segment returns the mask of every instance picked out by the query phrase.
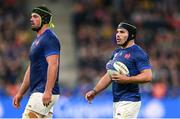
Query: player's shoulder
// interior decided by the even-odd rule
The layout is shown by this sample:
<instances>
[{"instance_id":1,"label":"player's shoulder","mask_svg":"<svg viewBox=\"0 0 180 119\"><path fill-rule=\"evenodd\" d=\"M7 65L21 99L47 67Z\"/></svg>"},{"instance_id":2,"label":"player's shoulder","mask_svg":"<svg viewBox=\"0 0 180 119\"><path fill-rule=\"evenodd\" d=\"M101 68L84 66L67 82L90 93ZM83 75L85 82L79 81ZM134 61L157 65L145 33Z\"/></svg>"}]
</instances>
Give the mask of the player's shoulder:
<instances>
[{"instance_id":1,"label":"player's shoulder","mask_svg":"<svg viewBox=\"0 0 180 119\"><path fill-rule=\"evenodd\" d=\"M145 53L146 54L145 50L141 47L138 45L136 44L134 45L132 50L137 53L141 53L144 54Z\"/></svg>"},{"instance_id":2,"label":"player's shoulder","mask_svg":"<svg viewBox=\"0 0 180 119\"><path fill-rule=\"evenodd\" d=\"M134 53L136 57L147 57L148 55L145 50L141 47L139 45L135 44L132 50Z\"/></svg>"},{"instance_id":3,"label":"player's shoulder","mask_svg":"<svg viewBox=\"0 0 180 119\"><path fill-rule=\"evenodd\" d=\"M56 45L60 46L61 45L59 40L55 33L50 29L47 29L44 34L43 37L42 44L46 45L44 46L55 45L56 47Z\"/></svg>"},{"instance_id":4,"label":"player's shoulder","mask_svg":"<svg viewBox=\"0 0 180 119\"><path fill-rule=\"evenodd\" d=\"M54 31L50 29L48 29L45 31L48 38L56 40L60 40L59 39Z\"/></svg>"}]
</instances>

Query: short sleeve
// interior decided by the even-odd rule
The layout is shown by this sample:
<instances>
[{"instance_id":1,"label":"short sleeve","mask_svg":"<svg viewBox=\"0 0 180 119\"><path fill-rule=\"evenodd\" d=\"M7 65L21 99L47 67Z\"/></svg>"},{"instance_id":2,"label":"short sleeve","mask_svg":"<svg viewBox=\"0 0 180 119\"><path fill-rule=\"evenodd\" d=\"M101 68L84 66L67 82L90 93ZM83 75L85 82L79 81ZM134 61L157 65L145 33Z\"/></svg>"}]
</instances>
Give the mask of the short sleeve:
<instances>
[{"instance_id":1,"label":"short sleeve","mask_svg":"<svg viewBox=\"0 0 180 119\"><path fill-rule=\"evenodd\" d=\"M46 39L44 43L44 51L45 57L52 55L59 55L60 53L60 45L59 40L55 37L50 37Z\"/></svg>"},{"instance_id":2,"label":"short sleeve","mask_svg":"<svg viewBox=\"0 0 180 119\"><path fill-rule=\"evenodd\" d=\"M139 71L141 71L147 69L151 69L151 64L150 66L149 58L147 54L143 52L139 53L136 55L136 64Z\"/></svg>"}]
</instances>

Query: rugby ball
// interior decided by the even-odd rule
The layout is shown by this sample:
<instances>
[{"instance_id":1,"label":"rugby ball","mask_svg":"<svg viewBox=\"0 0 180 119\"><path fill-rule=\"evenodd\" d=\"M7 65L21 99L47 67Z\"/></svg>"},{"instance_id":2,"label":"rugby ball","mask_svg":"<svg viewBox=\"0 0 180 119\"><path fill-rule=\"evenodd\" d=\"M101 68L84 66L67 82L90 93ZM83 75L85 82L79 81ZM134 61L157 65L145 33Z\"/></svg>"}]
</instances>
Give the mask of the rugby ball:
<instances>
[{"instance_id":1,"label":"rugby ball","mask_svg":"<svg viewBox=\"0 0 180 119\"><path fill-rule=\"evenodd\" d=\"M112 66L113 68L112 69L108 69L107 72L111 75L115 73L119 73L125 75L129 76L127 75L129 75L129 71L127 67L124 63L118 61L114 61L116 62L113 62Z\"/></svg>"}]
</instances>

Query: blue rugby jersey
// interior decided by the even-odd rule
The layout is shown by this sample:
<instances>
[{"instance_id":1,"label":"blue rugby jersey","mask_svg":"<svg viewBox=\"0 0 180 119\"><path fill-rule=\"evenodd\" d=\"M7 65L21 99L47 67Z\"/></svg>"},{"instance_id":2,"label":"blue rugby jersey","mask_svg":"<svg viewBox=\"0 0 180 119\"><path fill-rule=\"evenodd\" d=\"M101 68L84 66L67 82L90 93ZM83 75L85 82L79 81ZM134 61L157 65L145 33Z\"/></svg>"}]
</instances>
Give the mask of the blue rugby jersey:
<instances>
[{"instance_id":1,"label":"blue rugby jersey","mask_svg":"<svg viewBox=\"0 0 180 119\"><path fill-rule=\"evenodd\" d=\"M49 29L48 28L45 32L35 39L31 46L30 53L29 52L30 64L30 91L31 93L35 92L39 92L44 93L47 79L47 74L48 64L46 60L46 57L55 54L60 55L60 47L61 49L60 43L57 37L53 31ZM60 91L59 90L58 80L59 74L59 69L58 67L58 72L56 80L54 87L52 91L52 94L59 94Z\"/></svg>"},{"instance_id":2,"label":"blue rugby jersey","mask_svg":"<svg viewBox=\"0 0 180 119\"><path fill-rule=\"evenodd\" d=\"M144 52L142 48L141 48L136 44L132 46L124 49L120 48L118 48L113 52L111 60L106 64L106 69L112 69L113 65L113 64L115 61L119 61L125 64L127 67L129 71L129 76L134 76L138 74L143 70L146 69L150 69L151 67L150 63L149 62L149 58L145 52ZM114 81L112 81L113 100L114 102L123 101L139 101L141 100L139 91L139 87L138 84L121 84Z\"/></svg>"}]
</instances>

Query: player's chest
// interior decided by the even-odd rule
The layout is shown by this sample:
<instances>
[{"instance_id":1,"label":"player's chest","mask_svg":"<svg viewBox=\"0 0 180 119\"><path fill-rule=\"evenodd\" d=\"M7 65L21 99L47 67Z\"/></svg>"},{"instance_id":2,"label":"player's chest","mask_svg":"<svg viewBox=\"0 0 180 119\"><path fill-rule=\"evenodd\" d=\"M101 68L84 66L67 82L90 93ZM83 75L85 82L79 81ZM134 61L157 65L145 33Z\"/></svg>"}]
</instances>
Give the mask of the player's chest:
<instances>
[{"instance_id":1,"label":"player's chest","mask_svg":"<svg viewBox=\"0 0 180 119\"><path fill-rule=\"evenodd\" d=\"M30 55L37 55L41 53L42 51L42 42L39 40L35 40L32 44L30 50Z\"/></svg>"},{"instance_id":2,"label":"player's chest","mask_svg":"<svg viewBox=\"0 0 180 119\"><path fill-rule=\"evenodd\" d=\"M113 60L119 61L127 65L133 65L134 63L133 55L132 52L126 51L119 51L115 53L113 57Z\"/></svg>"}]
</instances>

